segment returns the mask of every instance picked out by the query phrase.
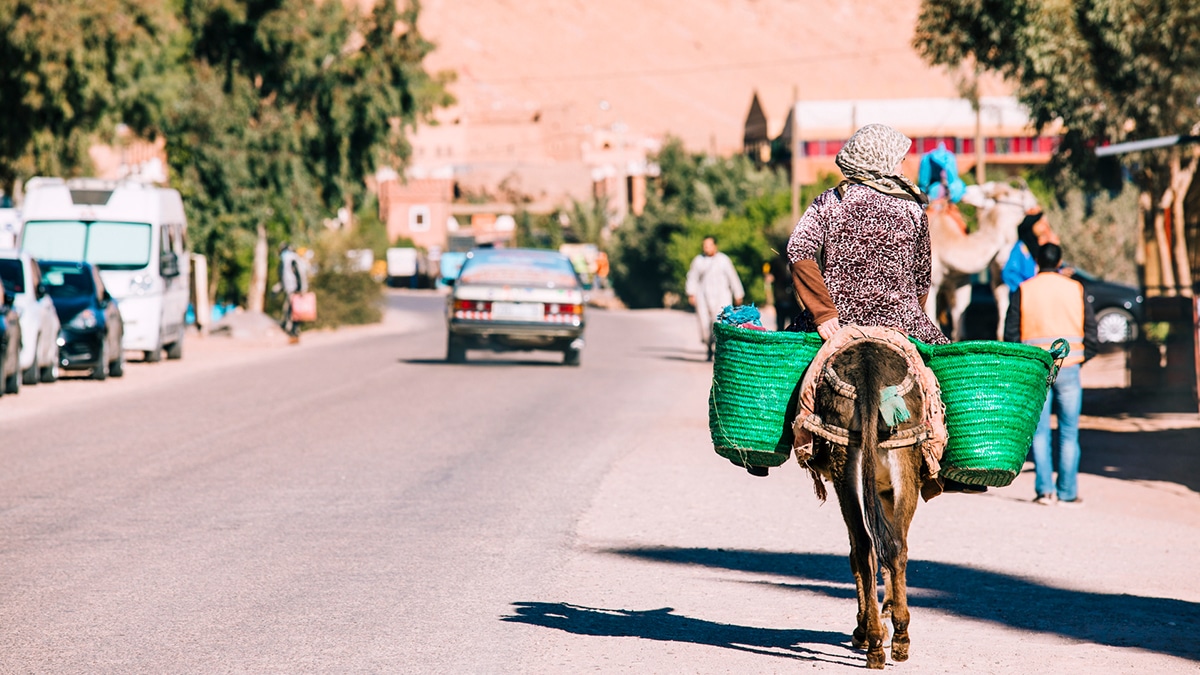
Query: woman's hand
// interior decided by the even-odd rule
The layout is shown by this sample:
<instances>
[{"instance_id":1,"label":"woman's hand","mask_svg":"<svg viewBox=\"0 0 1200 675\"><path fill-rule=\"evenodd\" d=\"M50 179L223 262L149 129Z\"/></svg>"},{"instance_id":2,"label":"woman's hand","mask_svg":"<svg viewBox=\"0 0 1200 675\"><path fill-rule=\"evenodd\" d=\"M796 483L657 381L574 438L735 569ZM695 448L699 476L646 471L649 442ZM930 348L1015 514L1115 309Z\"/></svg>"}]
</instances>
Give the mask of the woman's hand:
<instances>
[{"instance_id":1,"label":"woman's hand","mask_svg":"<svg viewBox=\"0 0 1200 675\"><path fill-rule=\"evenodd\" d=\"M835 317L820 324L817 328L818 332L822 339L828 341L833 335L839 331L841 326L837 317Z\"/></svg>"}]
</instances>

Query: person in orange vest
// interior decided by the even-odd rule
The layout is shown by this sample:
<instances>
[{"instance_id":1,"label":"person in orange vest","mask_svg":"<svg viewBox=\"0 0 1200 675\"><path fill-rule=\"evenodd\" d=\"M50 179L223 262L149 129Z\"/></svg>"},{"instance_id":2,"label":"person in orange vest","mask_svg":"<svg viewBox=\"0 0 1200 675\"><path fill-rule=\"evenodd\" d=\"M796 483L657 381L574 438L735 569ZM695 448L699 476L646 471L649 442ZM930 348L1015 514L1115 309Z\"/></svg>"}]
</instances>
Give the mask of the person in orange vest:
<instances>
[{"instance_id":1,"label":"person in orange vest","mask_svg":"<svg viewBox=\"0 0 1200 675\"><path fill-rule=\"evenodd\" d=\"M1064 360L1044 405L1032 447L1036 471L1036 503L1047 505L1079 505L1083 503L1078 494L1077 477L1080 454L1078 435L1082 398L1080 375L1081 365L1096 354L1098 346L1095 317L1081 283L1059 273L1062 251L1058 245L1049 243L1041 246L1037 253L1038 274L1019 285L1012 295L1005 323L1005 342L1020 342L1048 349L1057 338L1065 338L1070 344L1070 353ZM1052 408L1058 417L1058 435L1057 452L1053 452L1050 423ZM1057 482L1054 479L1054 455L1058 456Z\"/></svg>"}]
</instances>

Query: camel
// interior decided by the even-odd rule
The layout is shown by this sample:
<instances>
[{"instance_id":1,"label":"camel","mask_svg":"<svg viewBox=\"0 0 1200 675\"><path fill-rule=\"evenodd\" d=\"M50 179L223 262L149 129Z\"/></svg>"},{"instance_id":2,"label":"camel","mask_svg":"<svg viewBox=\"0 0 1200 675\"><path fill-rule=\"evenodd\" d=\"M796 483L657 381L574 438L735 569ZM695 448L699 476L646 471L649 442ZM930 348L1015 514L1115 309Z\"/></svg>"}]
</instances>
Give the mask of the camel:
<instances>
[{"instance_id":1,"label":"camel","mask_svg":"<svg viewBox=\"0 0 1200 675\"><path fill-rule=\"evenodd\" d=\"M855 579L858 607L852 642L855 648L867 647L867 667L881 670L885 665L884 642L888 632L883 620L890 615L892 622L891 658L896 662L908 659L910 614L906 596L907 535L921 492L922 449L924 422L924 395L918 376L910 372L906 357L894 346L881 339L866 336L842 347L824 363L823 376L816 386L814 404L823 431L814 434L812 455L805 464L814 474L817 497L825 500L824 481L832 482L850 538L850 566ZM882 610L878 603L877 572L882 574L884 589Z\"/></svg>"},{"instance_id":2,"label":"camel","mask_svg":"<svg viewBox=\"0 0 1200 675\"><path fill-rule=\"evenodd\" d=\"M979 229L969 234L963 232L958 221L944 210L931 209L928 214L932 256L932 284L925 311L937 323L939 302L950 318L954 339L962 339L962 315L970 301L971 286L968 277L986 270L991 272L990 281L999 314L997 339L1002 339L1003 321L1007 310L1009 294L1001 279L1001 271L1017 238L1017 227L1028 212L1038 208L1037 199L1022 179L1012 183L994 182L969 187L963 201L978 208Z\"/></svg>"}]
</instances>

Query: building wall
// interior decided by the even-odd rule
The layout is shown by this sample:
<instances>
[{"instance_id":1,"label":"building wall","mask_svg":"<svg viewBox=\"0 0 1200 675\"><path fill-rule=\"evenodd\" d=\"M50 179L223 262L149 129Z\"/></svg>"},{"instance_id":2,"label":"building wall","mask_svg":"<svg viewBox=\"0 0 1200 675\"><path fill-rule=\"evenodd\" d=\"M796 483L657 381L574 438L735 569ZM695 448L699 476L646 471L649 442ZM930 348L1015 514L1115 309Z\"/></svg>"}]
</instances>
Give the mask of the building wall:
<instances>
[{"instance_id":1,"label":"building wall","mask_svg":"<svg viewBox=\"0 0 1200 675\"><path fill-rule=\"evenodd\" d=\"M380 218L386 223L389 242L393 242L400 237L411 238L418 247L445 249L447 237L447 226L453 194L453 180L449 178L410 178L403 182L396 177L379 183Z\"/></svg>"}]
</instances>

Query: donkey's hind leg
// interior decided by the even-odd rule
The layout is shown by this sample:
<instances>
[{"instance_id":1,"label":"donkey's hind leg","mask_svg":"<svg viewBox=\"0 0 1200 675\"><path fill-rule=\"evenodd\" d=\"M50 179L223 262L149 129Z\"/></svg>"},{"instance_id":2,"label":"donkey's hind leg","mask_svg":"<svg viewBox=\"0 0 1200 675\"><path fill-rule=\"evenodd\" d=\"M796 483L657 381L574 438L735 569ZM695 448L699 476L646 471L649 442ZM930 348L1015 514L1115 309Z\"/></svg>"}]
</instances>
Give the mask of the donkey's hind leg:
<instances>
[{"instance_id":1,"label":"donkey's hind leg","mask_svg":"<svg viewBox=\"0 0 1200 675\"><path fill-rule=\"evenodd\" d=\"M909 461L899 463L893 485L900 486L893 491L891 503L893 520L900 532L898 546L890 566L894 572L884 572L885 594L885 607L890 611L893 628L891 644L891 654L894 661L900 662L908 659L910 643L909 632L910 613L907 601L906 571L907 563L907 534L918 502L920 454L917 448L906 450L916 456L905 458ZM896 450L894 457L900 460L900 450Z\"/></svg>"},{"instance_id":2,"label":"donkey's hind leg","mask_svg":"<svg viewBox=\"0 0 1200 675\"><path fill-rule=\"evenodd\" d=\"M882 669L887 659L883 647L886 631L879 613L876 578L878 570L875 559L875 553L865 530L861 530L851 540L850 564L855 578L858 601L857 623L852 638L852 643L855 648L867 647L867 668ZM857 509L857 503L844 499L839 499L842 505L853 503L853 508Z\"/></svg>"}]
</instances>

